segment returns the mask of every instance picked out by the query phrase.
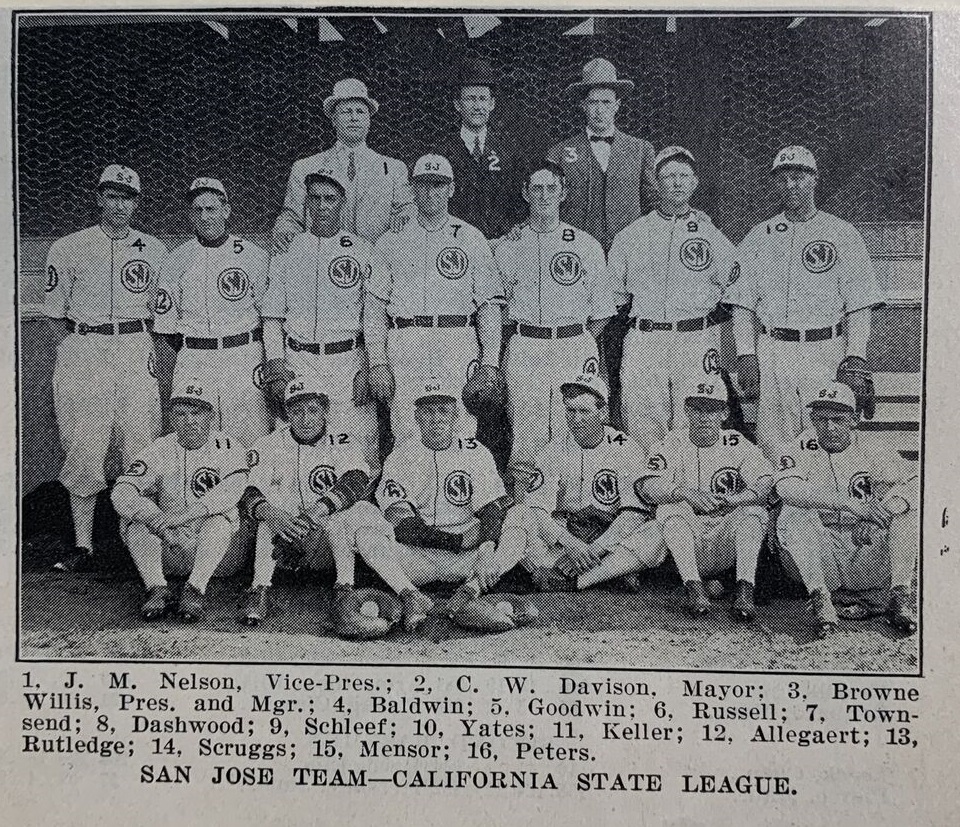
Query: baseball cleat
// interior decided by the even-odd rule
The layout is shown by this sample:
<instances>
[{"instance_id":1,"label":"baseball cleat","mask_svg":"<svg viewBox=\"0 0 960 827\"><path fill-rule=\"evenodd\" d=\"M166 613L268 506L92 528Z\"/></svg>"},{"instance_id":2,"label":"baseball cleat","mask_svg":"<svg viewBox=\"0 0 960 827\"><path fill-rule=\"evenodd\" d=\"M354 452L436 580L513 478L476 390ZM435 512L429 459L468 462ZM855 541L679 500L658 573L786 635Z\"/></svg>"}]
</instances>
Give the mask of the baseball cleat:
<instances>
[{"instance_id":1,"label":"baseball cleat","mask_svg":"<svg viewBox=\"0 0 960 827\"><path fill-rule=\"evenodd\" d=\"M161 619L167 615L175 602L174 595L167 584L150 587L147 592L147 599L141 608L141 616L144 621L151 621Z\"/></svg>"},{"instance_id":2,"label":"baseball cleat","mask_svg":"<svg viewBox=\"0 0 960 827\"><path fill-rule=\"evenodd\" d=\"M823 640L829 636L838 629L838 618L829 592L819 589L810 593L808 607L814 617L817 624L816 637Z\"/></svg>"},{"instance_id":3,"label":"baseball cleat","mask_svg":"<svg viewBox=\"0 0 960 827\"><path fill-rule=\"evenodd\" d=\"M420 591L415 589L401 591L400 596L403 608L403 626L405 631L413 632L423 623L434 606L434 602Z\"/></svg>"},{"instance_id":4,"label":"baseball cleat","mask_svg":"<svg viewBox=\"0 0 960 827\"><path fill-rule=\"evenodd\" d=\"M244 608L238 619L241 624L249 626L255 626L262 622L268 616L269 608L269 586L252 586L246 593L246 598Z\"/></svg>"},{"instance_id":5,"label":"baseball cleat","mask_svg":"<svg viewBox=\"0 0 960 827\"><path fill-rule=\"evenodd\" d=\"M701 617L705 615L710 611L711 603L704 586L700 580L686 582L686 596L685 607L686 611L694 617Z\"/></svg>"},{"instance_id":6,"label":"baseball cleat","mask_svg":"<svg viewBox=\"0 0 960 827\"><path fill-rule=\"evenodd\" d=\"M530 575L535 588L541 592L573 592L577 591L575 578L565 575L554 568L542 567L535 567L530 570Z\"/></svg>"},{"instance_id":7,"label":"baseball cleat","mask_svg":"<svg viewBox=\"0 0 960 827\"><path fill-rule=\"evenodd\" d=\"M889 623L895 630L904 635L913 635L917 630L917 623L914 611L914 601L912 597L910 588L906 586L895 586L892 590L886 615Z\"/></svg>"},{"instance_id":8,"label":"baseball cleat","mask_svg":"<svg viewBox=\"0 0 960 827\"><path fill-rule=\"evenodd\" d=\"M754 588L753 584L747 581L741 580L737 582L734 600L731 605L730 612L733 619L744 622L752 621L756 615L756 609L754 601Z\"/></svg>"},{"instance_id":9,"label":"baseball cleat","mask_svg":"<svg viewBox=\"0 0 960 827\"><path fill-rule=\"evenodd\" d=\"M204 617L206 601L204 594L194 587L191 583L187 582L183 588L177 608L177 615L184 621L190 623L196 622Z\"/></svg>"}]
</instances>

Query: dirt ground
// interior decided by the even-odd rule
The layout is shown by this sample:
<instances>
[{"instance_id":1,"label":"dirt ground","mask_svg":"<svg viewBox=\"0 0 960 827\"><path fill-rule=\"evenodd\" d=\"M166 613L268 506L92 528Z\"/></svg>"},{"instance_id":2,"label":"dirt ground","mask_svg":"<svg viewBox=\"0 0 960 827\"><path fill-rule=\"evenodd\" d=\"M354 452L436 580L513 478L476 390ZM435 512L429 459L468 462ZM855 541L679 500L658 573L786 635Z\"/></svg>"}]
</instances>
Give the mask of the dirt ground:
<instances>
[{"instance_id":1,"label":"dirt ground","mask_svg":"<svg viewBox=\"0 0 960 827\"><path fill-rule=\"evenodd\" d=\"M21 655L27 659L141 659L145 660L300 663L495 663L499 665L596 665L633 668L914 674L917 670L917 636L899 639L882 619L842 623L839 631L827 641L814 640L812 622L803 601L778 599L760 608L756 622L736 625L726 614L729 597L715 601L713 612L704 620L691 619L680 610L682 592L671 571L657 571L648 577L640 594L598 590L575 594L529 594L541 614L536 625L496 635L481 635L459 630L441 644L395 630L382 641L348 642L332 636L327 618L329 583L287 576L274 588L274 611L263 625L253 630L238 624L235 618L249 576L240 575L212 582L208 592L209 611L203 621L192 626L173 619L147 625L137 615L144 595L138 577L127 567L85 574L51 573L34 554L21 583Z\"/></svg>"}]
</instances>

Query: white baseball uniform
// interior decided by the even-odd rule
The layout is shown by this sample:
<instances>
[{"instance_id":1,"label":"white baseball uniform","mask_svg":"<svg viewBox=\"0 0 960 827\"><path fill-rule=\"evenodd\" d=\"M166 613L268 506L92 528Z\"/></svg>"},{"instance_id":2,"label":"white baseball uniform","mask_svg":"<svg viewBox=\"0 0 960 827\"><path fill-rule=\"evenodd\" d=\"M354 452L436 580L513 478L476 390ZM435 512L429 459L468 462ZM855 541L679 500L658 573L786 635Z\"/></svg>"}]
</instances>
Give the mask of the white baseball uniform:
<instances>
[{"instance_id":1,"label":"white baseball uniform","mask_svg":"<svg viewBox=\"0 0 960 827\"><path fill-rule=\"evenodd\" d=\"M132 228L121 239L110 238L99 225L63 237L54 243L47 255L44 312L49 318L66 319L70 334L58 345L53 378L54 403L60 436L66 455L59 479L71 493L80 497L93 497L106 486L104 464L114 430L120 437L123 463L127 464L159 434L161 418L155 356L149 328L158 272L168 252L163 242Z\"/></svg>"},{"instance_id":2,"label":"white baseball uniform","mask_svg":"<svg viewBox=\"0 0 960 827\"><path fill-rule=\"evenodd\" d=\"M270 418L262 388L261 376L263 355L260 303L268 282L268 254L246 239L229 234L220 246L208 246L195 237L175 249L161 269L155 307L155 332L183 334L184 342L176 361L174 379L197 377L217 391L214 425L236 435L249 447L270 429Z\"/></svg>"},{"instance_id":3,"label":"white baseball uniform","mask_svg":"<svg viewBox=\"0 0 960 827\"><path fill-rule=\"evenodd\" d=\"M605 426L603 440L594 448L582 448L568 430L549 441L535 461L536 473L523 502L511 509L503 528L520 526L527 535L526 558L534 567L553 568L564 553L561 549L550 547L540 531L534 511L539 510L560 518L589 508L607 512L612 518L625 509L647 513L648 507L638 499L635 487L643 472L643 451L631 437L609 426ZM625 534L615 525L593 542L605 548L620 546L637 556L638 568L652 567L663 561L667 552L659 540L653 543L641 523ZM607 536L612 530L617 536Z\"/></svg>"},{"instance_id":4,"label":"white baseball uniform","mask_svg":"<svg viewBox=\"0 0 960 827\"><path fill-rule=\"evenodd\" d=\"M452 534L462 534L475 524L477 512L506 494L491 453L473 436L455 436L450 449L434 451L426 447L419 438L410 439L398 447L387 457L376 495L377 502L384 514L391 506L407 503L428 526ZM409 578L417 586L432 582L458 583L472 576L481 553L480 549L456 551L410 546L396 542L398 561ZM494 565L504 573L520 560L501 556L498 549Z\"/></svg>"},{"instance_id":5,"label":"white baseball uniform","mask_svg":"<svg viewBox=\"0 0 960 827\"><path fill-rule=\"evenodd\" d=\"M244 549L238 543L227 560L228 549L239 525L237 506L246 486L248 472L244 446L237 438L214 429L203 447L191 451L181 446L175 433L161 437L139 454L117 481L112 492L112 501L121 519L122 534L129 544L131 527L144 522L158 513L176 514L200 502L209 515L194 520L177 529L178 547L172 548L164 544L163 554L166 567L174 573L189 573L199 542L215 543L217 557L222 560L217 573L221 575L233 572L242 561Z\"/></svg>"},{"instance_id":6,"label":"white baseball uniform","mask_svg":"<svg viewBox=\"0 0 960 827\"><path fill-rule=\"evenodd\" d=\"M586 328L587 322L609 318L617 312L606 271L606 259L600 242L583 231L562 223L556 229L542 234L524 225L517 240L507 236L498 244L495 257L504 279L509 317L517 328L507 347L505 363L509 410L513 433L513 460L532 461L553 436L566 430L564 408L560 385L571 377L584 373L598 374L599 368L597 343Z\"/></svg>"},{"instance_id":7,"label":"white baseball uniform","mask_svg":"<svg viewBox=\"0 0 960 827\"><path fill-rule=\"evenodd\" d=\"M616 236L609 253L609 271L619 305L630 303L630 327L625 337L621 373L622 412L626 428L645 450L655 441L663 438L668 430L686 427L683 392L699 374L719 372L719 323L723 318L716 310L735 264L735 248L708 216L696 209L682 216L667 215L655 210L633 222Z\"/></svg>"},{"instance_id":8,"label":"white baseball uniform","mask_svg":"<svg viewBox=\"0 0 960 827\"><path fill-rule=\"evenodd\" d=\"M439 229L427 231L417 220L410 221L399 233L385 233L376 243L371 261L371 276L367 288L370 294L387 303L389 326L387 334L387 358L395 378L396 390L391 405L391 426L398 445L417 434L413 415L415 398L432 377L461 390L477 363L479 350L476 330L471 321L476 310L486 303L502 304L504 300L502 281L487 240L476 228L451 216ZM461 426L465 433L475 434L476 422L471 414L461 411Z\"/></svg>"},{"instance_id":9,"label":"white baseball uniform","mask_svg":"<svg viewBox=\"0 0 960 827\"><path fill-rule=\"evenodd\" d=\"M324 433L315 444L303 444L295 438L288 423L282 423L272 432L260 438L247 455L250 472L249 485L258 489L272 506L297 516L311 512L346 472L357 470L369 475L370 471L357 441L347 433ZM331 546L338 541L353 549L356 531L362 523L363 508L358 504L329 516L321 530L304 538L303 549L305 553L304 565L318 570L328 570L334 567Z\"/></svg>"},{"instance_id":10,"label":"white baseball uniform","mask_svg":"<svg viewBox=\"0 0 960 827\"><path fill-rule=\"evenodd\" d=\"M811 424L804 405L824 382L833 379L845 351L843 323L845 315L883 302L875 272L862 236L851 224L820 210L808 221L794 222L780 214L752 228L737 250L739 274L726 289L723 302L755 312L758 324L757 353L760 371L760 391L757 413L757 435L759 444L771 458L781 444L789 441Z\"/></svg>"},{"instance_id":11,"label":"white baseball uniform","mask_svg":"<svg viewBox=\"0 0 960 827\"><path fill-rule=\"evenodd\" d=\"M803 559L809 556L820 560L828 589L832 591L842 588L854 591L889 587L891 574L890 560L885 534L878 530L871 543L859 547L853 543L851 531L858 518L847 511L820 511L783 505L776 521L776 537L787 572L795 580L802 583ZM881 484L893 487L884 496L885 501L895 496L904 499L913 513L917 510L919 492L915 474L911 473L897 453L877 439L854 431L850 446L842 452L830 453L820 446L815 428L810 427L779 449L775 460L775 484L792 477L810 483L813 488L848 498L866 499L876 496L875 486Z\"/></svg>"},{"instance_id":12,"label":"white baseball uniform","mask_svg":"<svg viewBox=\"0 0 960 827\"><path fill-rule=\"evenodd\" d=\"M721 430L719 438L713 446L701 448L691 442L688 431L675 430L668 433L664 439L651 447L646 469L642 475L644 479L654 478L663 479L674 485L708 492L715 496L740 493L746 490L758 491L760 479L772 477L773 469L761 450L737 431ZM691 529L696 543L696 563L702 576L716 575L732 567L738 561L733 537L738 526L745 518L758 519L764 527L767 522L767 509L761 504L723 508L715 514L696 514L687 502L658 505L655 518L662 524L670 517L680 516ZM739 573L752 582L754 575L752 571Z\"/></svg>"},{"instance_id":13,"label":"white baseball uniform","mask_svg":"<svg viewBox=\"0 0 960 827\"><path fill-rule=\"evenodd\" d=\"M364 239L347 232L341 232L329 238L319 238L312 234L301 234L294 237L286 253L270 260L269 285L261 303L262 317L282 319L286 336L285 361L294 374L321 376L329 394L328 432L349 434L361 448L371 468L379 467L379 440L375 408L372 402L357 407L353 401L354 378L368 365L362 343L362 307L365 283L368 278L372 245Z\"/></svg>"}]
</instances>

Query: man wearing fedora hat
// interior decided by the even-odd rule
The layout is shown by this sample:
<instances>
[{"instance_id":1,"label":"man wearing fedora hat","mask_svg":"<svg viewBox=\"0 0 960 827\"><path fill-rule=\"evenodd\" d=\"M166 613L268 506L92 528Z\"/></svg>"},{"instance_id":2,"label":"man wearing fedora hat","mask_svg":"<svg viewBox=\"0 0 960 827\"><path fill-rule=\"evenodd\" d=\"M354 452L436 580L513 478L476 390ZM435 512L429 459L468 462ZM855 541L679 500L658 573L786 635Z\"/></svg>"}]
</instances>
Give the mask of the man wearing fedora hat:
<instances>
[{"instance_id":1,"label":"man wearing fedora hat","mask_svg":"<svg viewBox=\"0 0 960 827\"><path fill-rule=\"evenodd\" d=\"M499 238L522 219L525 211L519 195L522 182L524 155L517 135L505 135L500 127L490 123L496 104L496 78L489 62L478 60L466 63L457 74L451 89L453 96L453 107L459 117L458 130L449 134L441 153L451 162L457 186L450 202L451 213L475 226L489 239Z\"/></svg>"},{"instance_id":2,"label":"man wearing fedora hat","mask_svg":"<svg viewBox=\"0 0 960 827\"><path fill-rule=\"evenodd\" d=\"M407 166L401 161L379 154L368 147L366 143L372 117L378 112L379 105L369 94L366 84L357 79L350 78L335 82L331 95L324 100L323 113L332 121L337 139L333 147L296 162L291 169L282 211L276 221L273 234L274 250L284 252L295 234L307 232L305 212L305 179L307 175L321 169L333 170L348 186L343 210L342 229L374 242L388 229L411 199Z\"/></svg>"},{"instance_id":3,"label":"man wearing fedora hat","mask_svg":"<svg viewBox=\"0 0 960 827\"><path fill-rule=\"evenodd\" d=\"M591 234L608 250L616 234L656 204L656 189L654 173L654 148L650 142L624 133L616 128L615 121L622 97L632 92L635 85L632 81L618 78L616 68L604 58L593 58L583 68L581 81L570 84L565 91L566 96L577 99L586 117L585 128L566 138L551 149L547 158L563 166L569 183L569 194L564 209L563 220Z\"/></svg>"}]
</instances>

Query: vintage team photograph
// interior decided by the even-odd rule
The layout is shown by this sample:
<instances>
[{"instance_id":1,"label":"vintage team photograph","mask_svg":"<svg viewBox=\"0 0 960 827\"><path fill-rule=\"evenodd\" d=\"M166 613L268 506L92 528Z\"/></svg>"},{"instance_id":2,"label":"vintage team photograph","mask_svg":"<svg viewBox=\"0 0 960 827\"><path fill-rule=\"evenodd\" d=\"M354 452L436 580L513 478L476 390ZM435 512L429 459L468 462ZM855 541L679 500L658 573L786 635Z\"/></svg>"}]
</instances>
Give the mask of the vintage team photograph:
<instances>
[{"instance_id":1,"label":"vintage team photograph","mask_svg":"<svg viewBox=\"0 0 960 827\"><path fill-rule=\"evenodd\" d=\"M614 14L224 12L15 14L13 60L19 521L18 652L22 660L521 665L541 667L913 675L921 672L923 415L931 115L931 22L929 14Z\"/></svg>"}]
</instances>

